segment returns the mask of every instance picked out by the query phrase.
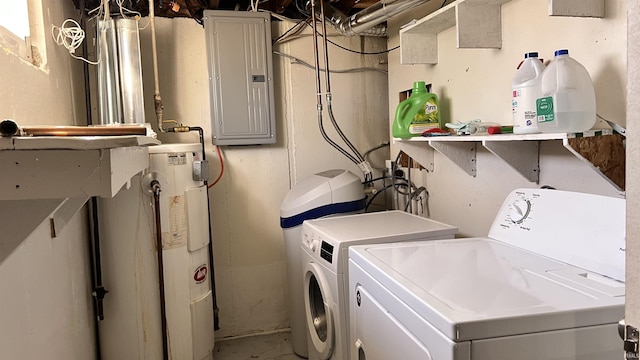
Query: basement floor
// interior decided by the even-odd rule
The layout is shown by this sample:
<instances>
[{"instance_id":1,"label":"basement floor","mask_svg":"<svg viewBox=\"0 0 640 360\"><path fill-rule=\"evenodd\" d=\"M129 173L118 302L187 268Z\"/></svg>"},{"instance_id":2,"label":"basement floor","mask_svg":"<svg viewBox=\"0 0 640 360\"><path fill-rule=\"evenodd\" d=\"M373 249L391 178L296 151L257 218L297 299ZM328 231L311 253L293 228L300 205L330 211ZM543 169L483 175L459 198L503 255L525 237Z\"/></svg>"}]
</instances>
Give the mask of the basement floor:
<instances>
[{"instance_id":1,"label":"basement floor","mask_svg":"<svg viewBox=\"0 0 640 360\"><path fill-rule=\"evenodd\" d=\"M213 359L218 360L251 360L255 359L264 360L299 360L303 359L294 354L292 350L290 336L290 332L279 332L263 335L258 335L228 339L216 340Z\"/></svg>"}]
</instances>

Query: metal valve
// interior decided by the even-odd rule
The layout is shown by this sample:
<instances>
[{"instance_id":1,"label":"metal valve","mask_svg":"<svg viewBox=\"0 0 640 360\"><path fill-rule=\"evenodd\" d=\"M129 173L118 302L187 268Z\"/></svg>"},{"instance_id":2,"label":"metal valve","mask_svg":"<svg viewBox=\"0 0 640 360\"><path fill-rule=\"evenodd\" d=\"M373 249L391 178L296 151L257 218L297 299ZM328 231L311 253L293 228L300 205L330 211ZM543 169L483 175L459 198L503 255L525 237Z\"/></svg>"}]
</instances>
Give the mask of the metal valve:
<instances>
[{"instance_id":1,"label":"metal valve","mask_svg":"<svg viewBox=\"0 0 640 360\"><path fill-rule=\"evenodd\" d=\"M206 160L194 160L193 165L192 177L194 181L208 181L209 175L209 168L208 161Z\"/></svg>"},{"instance_id":2,"label":"metal valve","mask_svg":"<svg viewBox=\"0 0 640 360\"><path fill-rule=\"evenodd\" d=\"M618 322L618 332L623 341L623 348L625 352L625 359L639 359L639 333L638 329L630 325L626 325L624 318Z\"/></svg>"}]
</instances>

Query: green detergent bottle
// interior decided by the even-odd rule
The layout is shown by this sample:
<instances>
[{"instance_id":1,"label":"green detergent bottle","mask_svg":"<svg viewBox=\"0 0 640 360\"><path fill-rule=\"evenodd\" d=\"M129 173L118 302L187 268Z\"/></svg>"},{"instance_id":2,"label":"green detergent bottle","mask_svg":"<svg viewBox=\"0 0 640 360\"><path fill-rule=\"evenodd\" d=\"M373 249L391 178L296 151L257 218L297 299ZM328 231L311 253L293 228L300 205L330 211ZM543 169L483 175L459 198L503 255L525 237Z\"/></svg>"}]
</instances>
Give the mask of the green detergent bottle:
<instances>
[{"instance_id":1,"label":"green detergent bottle","mask_svg":"<svg viewBox=\"0 0 640 360\"><path fill-rule=\"evenodd\" d=\"M413 88L411 96L399 104L396 110L392 131L393 137L398 138L405 138L419 136L425 131L434 128L442 128L437 95L428 92L424 81L418 81L413 83Z\"/></svg>"}]
</instances>

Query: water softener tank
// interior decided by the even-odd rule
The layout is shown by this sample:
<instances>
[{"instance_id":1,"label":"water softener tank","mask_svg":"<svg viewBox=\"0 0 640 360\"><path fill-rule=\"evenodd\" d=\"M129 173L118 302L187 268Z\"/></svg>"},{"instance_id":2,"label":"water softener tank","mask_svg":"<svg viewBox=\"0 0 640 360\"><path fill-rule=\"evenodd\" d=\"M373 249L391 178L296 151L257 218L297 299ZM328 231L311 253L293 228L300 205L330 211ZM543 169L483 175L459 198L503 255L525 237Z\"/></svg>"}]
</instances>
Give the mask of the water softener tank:
<instances>
[{"instance_id":1,"label":"water softener tank","mask_svg":"<svg viewBox=\"0 0 640 360\"><path fill-rule=\"evenodd\" d=\"M339 214L362 212L365 206L365 199L364 188L359 177L346 170L327 170L313 175L297 183L286 195L281 206L281 224L284 234L285 249L287 270L287 295L291 328L292 347L295 354L306 358L308 354L307 343L307 330L305 313L301 243L301 226L304 220L312 219Z\"/></svg>"},{"instance_id":2,"label":"water softener tank","mask_svg":"<svg viewBox=\"0 0 640 360\"><path fill-rule=\"evenodd\" d=\"M194 180L194 164L202 159L201 144L168 144L149 147L150 159L149 169L133 178L129 188L123 189L112 199L100 199L99 208L103 279L104 286L108 292L104 300L104 319L99 324L101 358L105 360L140 359L154 360L163 358L163 338L157 243L154 204L156 199L151 190L151 182L156 181L160 184L159 202L165 301L166 337L170 359L198 360L211 359L214 342L213 296L210 278L212 274L209 262L209 221L206 184L199 180Z\"/></svg>"}]
</instances>

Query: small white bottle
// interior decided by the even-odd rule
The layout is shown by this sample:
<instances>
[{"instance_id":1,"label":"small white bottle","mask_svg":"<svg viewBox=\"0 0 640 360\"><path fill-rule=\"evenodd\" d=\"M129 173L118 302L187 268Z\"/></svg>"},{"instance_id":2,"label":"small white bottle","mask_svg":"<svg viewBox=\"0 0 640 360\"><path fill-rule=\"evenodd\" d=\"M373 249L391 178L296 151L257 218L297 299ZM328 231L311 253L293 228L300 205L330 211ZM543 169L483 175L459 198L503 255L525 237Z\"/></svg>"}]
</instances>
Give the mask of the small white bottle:
<instances>
[{"instance_id":1,"label":"small white bottle","mask_svg":"<svg viewBox=\"0 0 640 360\"><path fill-rule=\"evenodd\" d=\"M538 57L538 52L529 52L524 55L524 60L520 63L512 81L512 101L513 123L513 133L520 134L536 133L540 132L537 126L536 115L536 99L542 96L541 89L541 76L545 68L544 64Z\"/></svg>"},{"instance_id":2,"label":"small white bottle","mask_svg":"<svg viewBox=\"0 0 640 360\"><path fill-rule=\"evenodd\" d=\"M554 58L542 74L541 83L542 94L536 104L538 129L543 132L548 133L582 132L591 129L596 122L596 103L594 87L590 76L586 68L570 56L567 49L556 50Z\"/></svg>"}]
</instances>

